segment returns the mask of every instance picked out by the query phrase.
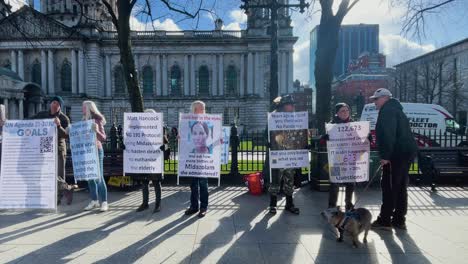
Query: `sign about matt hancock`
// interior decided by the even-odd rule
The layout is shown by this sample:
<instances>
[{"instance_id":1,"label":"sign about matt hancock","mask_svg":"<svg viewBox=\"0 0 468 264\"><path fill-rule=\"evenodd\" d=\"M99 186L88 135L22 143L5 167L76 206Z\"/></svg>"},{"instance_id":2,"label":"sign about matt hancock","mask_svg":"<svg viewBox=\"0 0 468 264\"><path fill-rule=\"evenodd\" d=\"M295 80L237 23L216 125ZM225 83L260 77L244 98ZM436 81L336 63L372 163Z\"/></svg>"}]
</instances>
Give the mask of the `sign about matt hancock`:
<instances>
[{"instance_id":1,"label":"sign about matt hancock","mask_svg":"<svg viewBox=\"0 0 468 264\"><path fill-rule=\"evenodd\" d=\"M362 121L360 122L354 122L339 124L326 124L326 130L329 137L327 144L329 168L330 181L334 183L357 182L364 182L369 180L369 162L370 144L367 138L369 133L369 121Z\"/></svg>"},{"instance_id":2,"label":"sign about matt hancock","mask_svg":"<svg viewBox=\"0 0 468 264\"><path fill-rule=\"evenodd\" d=\"M163 151L159 150L163 143L163 117L162 113L148 113L124 113L124 143L125 147L124 154L124 173L158 174L163 172L164 158Z\"/></svg>"},{"instance_id":3,"label":"sign about matt hancock","mask_svg":"<svg viewBox=\"0 0 468 264\"><path fill-rule=\"evenodd\" d=\"M268 124L270 148L270 168L296 168L309 167L309 150L307 149L308 141L308 112L273 112L268 114Z\"/></svg>"},{"instance_id":4,"label":"sign about matt hancock","mask_svg":"<svg viewBox=\"0 0 468 264\"><path fill-rule=\"evenodd\" d=\"M222 133L222 115L218 114L185 114L181 113L179 119L179 127L180 137L179 152L178 175L180 177L220 178L221 163Z\"/></svg>"},{"instance_id":5,"label":"sign about matt hancock","mask_svg":"<svg viewBox=\"0 0 468 264\"><path fill-rule=\"evenodd\" d=\"M44 119L42 120L7 120L3 128L3 135L0 182L0 209L56 209L57 204L56 200L57 182L57 129L53 119Z\"/></svg>"}]
</instances>

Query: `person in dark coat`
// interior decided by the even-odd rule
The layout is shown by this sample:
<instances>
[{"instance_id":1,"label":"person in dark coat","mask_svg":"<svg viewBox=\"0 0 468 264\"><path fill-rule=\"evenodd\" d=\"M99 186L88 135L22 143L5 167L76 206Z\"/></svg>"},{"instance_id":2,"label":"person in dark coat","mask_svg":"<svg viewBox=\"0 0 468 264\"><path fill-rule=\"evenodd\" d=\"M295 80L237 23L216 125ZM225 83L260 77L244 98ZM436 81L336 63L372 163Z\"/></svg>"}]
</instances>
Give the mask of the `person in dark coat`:
<instances>
[{"instance_id":1,"label":"person in dark coat","mask_svg":"<svg viewBox=\"0 0 468 264\"><path fill-rule=\"evenodd\" d=\"M392 98L391 92L384 88L380 88L370 97L374 102L379 112L376 125L376 138L378 151L381 159L380 163L383 168L383 173L381 182L382 192L382 204L380 214L376 221L373 222L372 227L378 229L391 230L391 226L401 229L406 229L407 199L407 187L409 179L408 175L409 167L415 156L417 151L417 145L414 139L407 116L404 114L402 106L398 100Z\"/></svg>"},{"instance_id":2,"label":"person in dark coat","mask_svg":"<svg viewBox=\"0 0 468 264\"><path fill-rule=\"evenodd\" d=\"M57 203L60 204L61 203L61 199L65 194L67 197L67 203L70 204L72 200L73 191L72 190L72 186L67 184L65 170L67 150L66 144L66 140L68 137L66 130L70 123L69 119L62 111L64 104L63 99L59 96L53 96L50 102L50 106L49 110L40 112L31 118L34 119L53 119L57 127L58 149L57 153L59 158L57 159L58 165L57 178L58 184Z\"/></svg>"}]
</instances>

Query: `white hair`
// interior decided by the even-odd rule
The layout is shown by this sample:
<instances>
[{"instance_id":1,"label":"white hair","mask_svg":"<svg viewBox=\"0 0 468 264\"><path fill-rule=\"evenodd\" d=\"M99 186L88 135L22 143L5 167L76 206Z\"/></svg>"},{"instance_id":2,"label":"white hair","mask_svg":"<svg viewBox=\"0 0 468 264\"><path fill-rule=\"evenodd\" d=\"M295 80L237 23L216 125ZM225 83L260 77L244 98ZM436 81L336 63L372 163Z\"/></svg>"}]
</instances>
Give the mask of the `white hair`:
<instances>
[{"instance_id":1,"label":"white hair","mask_svg":"<svg viewBox=\"0 0 468 264\"><path fill-rule=\"evenodd\" d=\"M191 107L191 113L194 113L195 109L195 108L197 105L201 105L203 108L204 110L205 108L205 103L202 101L199 100L192 102Z\"/></svg>"},{"instance_id":2,"label":"white hair","mask_svg":"<svg viewBox=\"0 0 468 264\"><path fill-rule=\"evenodd\" d=\"M154 113L152 114L158 113L153 109L147 109L143 112L148 113Z\"/></svg>"},{"instance_id":3,"label":"white hair","mask_svg":"<svg viewBox=\"0 0 468 264\"><path fill-rule=\"evenodd\" d=\"M83 120L88 120L97 118L101 119L102 125L104 125L106 124L106 120L104 116L101 114L96 105L93 101L87 100L88 101L84 101L82 104L85 108L85 113L83 117Z\"/></svg>"}]
</instances>

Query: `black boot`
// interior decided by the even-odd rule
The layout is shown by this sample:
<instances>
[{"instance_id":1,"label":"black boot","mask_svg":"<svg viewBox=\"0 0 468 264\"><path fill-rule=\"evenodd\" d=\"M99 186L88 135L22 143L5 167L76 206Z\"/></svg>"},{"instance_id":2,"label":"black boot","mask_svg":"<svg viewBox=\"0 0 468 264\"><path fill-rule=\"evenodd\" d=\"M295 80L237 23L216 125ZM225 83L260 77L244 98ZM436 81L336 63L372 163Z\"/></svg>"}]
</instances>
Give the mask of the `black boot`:
<instances>
[{"instance_id":1,"label":"black boot","mask_svg":"<svg viewBox=\"0 0 468 264\"><path fill-rule=\"evenodd\" d=\"M277 196L272 194L270 196L270 204L269 213L272 214L276 214L277 198Z\"/></svg>"},{"instance_id":2,"label":"black boot","mask_svg":"<svg viewBox=\"0 0 468 264\"><path fill-rule=\"evenodd\" d=\"M153 212L154 213L159 212L161 209L161 183L158 179L158 181L153 181L153 183L155 190L155 197L156 201L155 202L155 206Z\"/></svg>"},{"instance_id":3,"label":"black boot","mask_svg":"<svg viewBox=\"0 0 468 264\"><path fill-rule=\"evenodd\" d=\"M143 197L143 201L139 208L135 211L139 212L143 211L147 209L148 209L149 189L148 182L144 182L142 188Z\"/></svg>"},{"instance_id":4,"label":"black boot","mask_svg":"<svg viewBox=\"0 0 468 264\"><path fill-rule=\"evenodd\" d=\"M299 214L300 212L299 208L296 208L293 203L293 197L291 195L287 195L289 196L286 196L286 204L285 209L290 212L294 214Z\"/></svg>"}]
</instances>

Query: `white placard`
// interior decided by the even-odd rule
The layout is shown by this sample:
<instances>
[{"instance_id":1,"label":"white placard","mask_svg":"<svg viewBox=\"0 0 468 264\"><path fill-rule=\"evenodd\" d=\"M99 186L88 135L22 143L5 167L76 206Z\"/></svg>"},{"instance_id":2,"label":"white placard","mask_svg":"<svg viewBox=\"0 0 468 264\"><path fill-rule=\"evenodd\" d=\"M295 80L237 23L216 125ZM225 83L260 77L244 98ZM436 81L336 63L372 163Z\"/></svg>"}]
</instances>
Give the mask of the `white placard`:
<instances>
[{"instance_id":1,"label":"white placard","mask_svg":"<svg viewBox=\"0 0 468 264\"><path fill-rule=\"evenodd\" d=\"M94 125L94 120L87 120L74 123L70 127L69 134L71 154L72 154L73 170L75 181L86 181L96 179L101 179L101 172L98 153L98 149L96 143L96 132L92 128Z\"/></svg>"},{"instance_id":2,"label":"white placard","mask_svg":"<svg viewBox=\"0 0 468 264\"><path fill-rule=\"evenodd\" d=\"M230 139L230 135L231 127L227 126L223 126L223 140L221 156L221 164L226 165L224 164L228 164L229 160L229 153Z\"/></svg>"},{"instance_id":3,"label":"white placard","mask_svg":"<svg viewBox=\"0 0 468 264\"><path fill-rule=\"evenodd\" d=\"M164 158L163 151L159 150L163 143L163 117L162 113L124 113L124 143L125 147L124 156L124 173L132 173L155 174L163 173Z\"/></svg>"},{"instance_id":4,"label":"white placard","mask_svg":"<svg viewBox=\"0 0 468 264\"><path fill-rule=\"evenodd\" d=\"M270 168L276 169L277 168L296 168L309 167L309 150L307 149L308 141L308 112L273 112L268 114L268 124L270 148Z\"/></svg>"},{"instance_id":5,"label":"white placard","mask_svg":"<svg viewBox=\"0 0 468 264\"><path fill-rule=\"evenodd\" d=\"M179 152L178 175L180 177L220 178L220 173L222 138L222 115L218 114L185 114L181 113L179 119L180 137Z\"/></svg>"},{"instance_id":6,"label":"white placard","mask_svg":"<svg viewBox=\"0 0 468 264\"><path fill-rule=\"evenodd\" d=\"M327 142L328 158L330 181L334 183L355 182L364 182L369 180L369 161L370 145L367 138L369 133L369 122L365 121L360 122L355 122L339 124L326 124L326 129L329 139Z\"/></svg>"},{"instance_id":7,"label":"white placard","mask_svg":"<svg viewBox=\"0 0 468 264\"><path fill-rule=\"evenodd\" d=\"M53 119L42 119L38 120L7 120L3 128L3 139L1 165L0 188L0 208L5 209L56 209L57 177L57 129Z\"/></svg>"}]
</instances>

